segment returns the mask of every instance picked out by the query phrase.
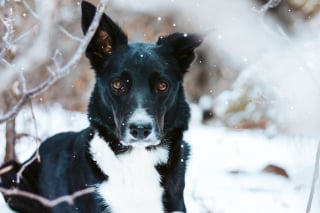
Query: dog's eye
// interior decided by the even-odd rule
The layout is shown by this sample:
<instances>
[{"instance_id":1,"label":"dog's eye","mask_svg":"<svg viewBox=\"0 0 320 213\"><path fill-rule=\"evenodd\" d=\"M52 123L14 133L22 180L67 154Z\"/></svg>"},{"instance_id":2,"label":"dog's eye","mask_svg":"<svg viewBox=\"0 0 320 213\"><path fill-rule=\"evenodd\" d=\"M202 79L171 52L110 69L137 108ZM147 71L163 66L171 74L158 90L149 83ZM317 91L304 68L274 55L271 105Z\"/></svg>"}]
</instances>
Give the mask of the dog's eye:
<instances>
[{"instance_id":1,"label":"dog's eye","mask_svg":"<svg viewBox=\"0 0 320 213\"><path fill-rule=\"evenodd\" d=\"M164 92L168 90L168 83L167 82L162 80L163 81L158 82L156 85L156 91L159 92Z\"/></svg>"},{"instance_id":2,"label":"dog's eye","mask_svg":"<svg viewBox=\"0 0 320 213\"><path fill-rule=\"evenodd\" d=\"M112 88L116 91L124 92L125 91L125 87L122 81L121 81L117 79L115 80L113 80L111 84Z\"/></svg>"}]
</instances>

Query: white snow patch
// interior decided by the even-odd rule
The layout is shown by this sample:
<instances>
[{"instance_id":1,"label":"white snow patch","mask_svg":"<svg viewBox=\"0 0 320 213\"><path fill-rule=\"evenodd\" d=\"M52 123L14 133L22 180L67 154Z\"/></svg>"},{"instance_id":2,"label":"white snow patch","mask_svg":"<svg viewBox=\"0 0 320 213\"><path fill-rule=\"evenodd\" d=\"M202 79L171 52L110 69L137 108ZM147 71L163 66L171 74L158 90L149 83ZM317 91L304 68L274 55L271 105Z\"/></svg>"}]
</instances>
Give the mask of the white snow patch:
<instances>
[{"instance_id":1,"label":"white snow patch","mask_svg":"<svg viewBox=\"0 0 320 213\"><path fill-rule=\"evenodd\" d=\"M56 104L51 107L46 108L40 107L34 107L34 113L36 121L37 137L42 141L58 133L70 131L78 131L87 127L88 127L89 123L87 119L85 114L76 112L69 111L62 108L60 104ZM25 133L31 136L36 136L35 126L30 109L31 108L26 107L21 111L17 117L16 122L16 129L17 133ZM28 159L32 154L36 148L37 144L35 138L31 137L24 137L19 140L16 150L20 161L24 161ZM3 123L0 127L0 145L4 148L5 134L5 126ZM0 150L0 158L4 155L4 150Z\"/></svg>"},{"instance_id":2,"label":"white snow patch","mask_svg":"<svg viewBox=\"0 0 320 213\"><path fill-rule=\"evenodd\" d=\"M189 212L206 212L210 211L215 212L238 213L246 212L250 213L263 212L268 213L272 212L281 213L300 213L305 211L309 194L315 159L315 155L318 142L317 138L303 137L278 136L273 138L269 138L264 135L262 131L241 131L228 129L221 127L214 127L200 126L196 120L193 121L189 131L185 135L186 140L190 142L192 146L192 153L188 169L185 195L187 205ZM275 164L285 169L289 175L289 179L279 176L262 172L262 169L269 164ZM318 189L314 199L313 207L311 212L319 212L320 208L320 198ZM231 171L238 171L238 174L232 174Z\"/></svg>"}]
</instances>

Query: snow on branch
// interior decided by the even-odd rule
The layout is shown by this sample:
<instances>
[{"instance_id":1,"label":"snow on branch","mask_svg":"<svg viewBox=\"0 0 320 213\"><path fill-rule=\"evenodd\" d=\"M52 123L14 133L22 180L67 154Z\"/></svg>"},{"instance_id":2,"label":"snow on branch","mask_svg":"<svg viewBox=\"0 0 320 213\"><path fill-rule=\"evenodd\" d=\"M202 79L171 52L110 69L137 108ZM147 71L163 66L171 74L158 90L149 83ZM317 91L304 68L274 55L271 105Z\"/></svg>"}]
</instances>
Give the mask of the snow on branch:
<instances>
[{"instance_id":1,"label":"snow on branch","mask_svg":"<svg viewBox=\"0 0 320 213\"><path fill-rule=\"evenodd\" d=\"M12 40L13 24L11 19L5 18L0 15L1 20L5 25L6 32L2 38L5 43L5 48L2 49L0 53L0 61L6 66L1 76L7 80L4 86L2 83L0 90L1 92L8 85L17 73L20 74L20 78L22 86L22 96L18 101L9 111L4 114L0 115L0 124L14 118L25 104L32 98L48 89L51 86L58 80L65 76L76 66L85 50L92 38L99 24L100 19L104 11L107 0L100 0L97 6L97 10L93 20L85 36L81 39L71 35L68 31L61 27L60 30L68 37L79 42L79 45L69 61L65 65L61 66L61 60L59 60L61 53L57 50L52 58L54 66L47 68L50 74L51 74L49 78L35 87L30 89L27 89L26 81L24 75L25 72L35 69L44 63L46 57L45 53L37 52L38 48L45 50L49 45L51 31L50 27L54 27L51 18L53 13L54 1L50 1L52 5L48 6L48 2L38 1L37 2L42 9L40 14L33 10L27 2L23 1L23 4L30 13L39 23L33 26L37 28L43 27L41 30L46 32L39 33L35 40L26 53L19 57L11 63L7 62L4 57L5 52L13 46L15 41L21 39ZM91 187L81 190L75 192L70 195L61 196L53 200L48 199L39 195L35 194L15 188L7 189L0 186L0 192L8 196L21 196L38 201L43 205L50 208L65 202L69 204L73 204L75 199L81 196L94 192L95 188ZM40 159L37 148L37 151L33 158L23 165L17 175L17 184L21 180L23 171L34 161ZM0 176L12 171L12 166L1 168L0 172ZM29 31L21 35L23 36L29 35ZM30 53L36 50L36 55ZM38 60L36 64L34 64L34 60ZM32 109L32 104L30 101L31 111ZM36 124L35 119L33 114L34 123ZM37 136L37 128L35 125L35 127Z\"/></svg>"},{"instance_id":2,"label":"snow on branch","mask_svg":"<svg viewBox=\"0 0 320 213\"><path fill-rule=\"evenodd\" d=\"M72 39L78 42L81 42L81 38L78 37L73 35L69 32L62 26L59 26L59 30L63 33L68 37L71 39Z\"/></svg>"},{"instance_id":3,"label":"snow on branch","mask_svg":"<svg viewBox=\"0 0 320 213\"><path fill-rule=\"evenodd\" d=\"M49 1L44 4L43 2L37 0L38 16L42 18L40 19L31 27L35 30L32 34L32 43L30 39L31 45L19 45L22 52L9 64L2 69L1 74L2 79L6 79L0 86L0 91L6 90L14 79L16 78L17 72L20 72L21 70L26 73L36 69L40 66L44 64L48 57L50 46L51 37L53 33L54 25L54 21L51 19L53 18L57 2L53 1ZM10 46L10 50L16 51L14 47L19 46L11 40ZM11 7L9 10L10 11L14 10ZM5 57L1 57L2 59Z\"/></svg>"},{"instance_id":4,"label":"snow on branch","mask_svg":"<svg viewBox=\"0 0 320 213\"><path fill-rule=\"evenodd\" d=\"M10 66L10 63L6 61L3 57L4 53L12 46L12 36L14 31L12 15L12 10L9 10L9 14L7 15L10 16L6 18L0 15L0 20L4 26L6 31L4 35L2 36L2 40L4 44L2 48L0 50L0 62L8 66Z\"/></svg>"},{"instance_id":5,"label":"snow on branch","mask_svg":"<svg viewBox=\"0 0 320 213\"><path fill-rule=\"evenodd\" d=\"M319 141L316 155L315 164L314 169L312 181L311 188L308 200L306 212L307 213L311 212L312 203L313 201L314 195L316 188L317 183L319 178L320 172L320 143Z\"/></svg>"},{"instance_id":6,"label":"snow on branch","mask_svg":"<svg viewBox=\"0 0 320 213\"><path fill-rule=\"evenodd\" d=\"M33 157L27 161L22 165L20 169L17 173L16 178L16 182L19 184L22 177L23 177L22 174L27 167L33 162L36 160L39 162L40 162L40 158L39 149L40 141L38 139L38 130L35 115L33 109L32 103L30 100L30 105L32 117L33 122L35 130L35 139L37 146L36 151ZM1 172L0 175L1 177Z\"/></svg>"},{"instance_id":7,"label":"snow on branch","mask_svg":"<svg viewBox=\"0 0 320 213\"><path fill-rule=\"evenodd\" d=\"M39 85L31 89L24 91L23 95L15 105L9 111L2 115L0 115L0 124L8 120L13 118L17 115L20 110L29 99L34 97L40 93L43 92L53 85L56 81L68 74L70 70L74 68L77 64L94 34L98 26L101 17L104 11L107 0L100 0L100 1L97 7L97 11L87 33L82 40L79 45L76 51L70 60L62 67L55 67L55 70L50 70L51 76L47 80L43 82ZM6 70L5 73L11 72L7 70ZM27 68L30 69L30 67ZM26 63L29 64L31 63ZM11 71L12 74L12 69Z\"/></svg>"},{"instance_id":8,"label":"snow on branch","mask_svg":"<svg viewBox=\"0 0 320 213\"><path fill-rule=\"evenodd\" d=\"M96 188L92 187L91 187L76 191L70 195L67 195L61 196L55 199L51 200L48 199L39 195L29 192L21 190L17 188L12 188L8 189L6 188L0 187L0 192L8 196L20 196L35 200L42 204L44 206L50 208L65 202L69 204L70 205L72 205L77 198L94 192ZM9 165L5 167L3 167L0 171L0 177L5 174L9 172L13 169L13 166ZM35 160L36 158L36 154L33 159ZM21 168L21 170L19 172L23 170ZM32 162L33 160L29 161Z\"/></svg>"},{"instance_id":9,"label":"snow on branch","mask_svg":"<svg viewBox=\"0 0 320 213\"><path fill-rule=\"evenodd\" d=\"M29 4L29 3L24 0L22 2L25 7L35 19L40 20L40 18L38 14L33 10Z\"/></svg>"},{"instance_id":10,"label":"snow on branch","mask_svg":"<svg viewBox=\"0 0 320 213\"><path fill-rule=\"evenodd\" d=\"M265 4L258 10L255 11L259 13L259 14L263 14L269 9L277 7L281 2L281 0L270 0Z\"/></svg>"},{"instance_id":11,"label":"snow on branch","mask_svg":"<svg viewBox=\"0 0 320 213\"><path fill-rule=\"evenodd\" d=\"M22 196L30 199L35 200L42 204L44 206L50 208L65 202L69 204L70 205L72 205L77 198L94 192L96 188L92 187L86 188L82 190L77 191L70 195L61 196L53 200L50 200L41 196L25 191L14 188L15 189L6 189L2 187L0 187L0 192L8 196Z\"/></svg>"}]
</instances>

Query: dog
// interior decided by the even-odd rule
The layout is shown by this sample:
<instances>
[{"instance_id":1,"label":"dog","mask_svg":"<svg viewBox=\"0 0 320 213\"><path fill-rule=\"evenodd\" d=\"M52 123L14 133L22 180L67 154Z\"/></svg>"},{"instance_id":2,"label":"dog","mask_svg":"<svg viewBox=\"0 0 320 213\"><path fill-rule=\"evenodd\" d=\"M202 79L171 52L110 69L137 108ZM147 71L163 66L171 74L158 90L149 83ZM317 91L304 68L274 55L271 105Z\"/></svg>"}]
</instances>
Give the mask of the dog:
<instances>
[{"instance_id":1,"label":"dog","mask_svg":"<svg viewBox=\"0 0 320 213\"><path fill-rule=\"evenodd\" d=\"M88 110L89 127L79 132L67 132L58 134L48 139L42 143L39 149L40 161L35 160L29 165L12 162L3 165L2 170L10 167L10 172L2 174L0 186L6 188L14 188L32 193L51 200L91 187L95 192L83 195L75 199L72 206L65 202L54 206L46 206L35 200L25 196L4 194L5 200L12 209L21 213L143 213L186 212L184 195L186 164L189 157L190 147L183 139L183 132L188 129L188 123L190 116L190 110L185 98L183 87L183 77L195 58L195 50L202 42L202 36L196 34L174 33L164 37L160 37L155 44L143 43L129 43L126 35L118 25L104 13L96 31L86 50L86 55L96 75L96 82L90 100ZM87 2L82 1L82 31L86 34L96 12L96 7ZM17 174L25 165L20 182L16 182Z\"/></svg>"}]
</instances>

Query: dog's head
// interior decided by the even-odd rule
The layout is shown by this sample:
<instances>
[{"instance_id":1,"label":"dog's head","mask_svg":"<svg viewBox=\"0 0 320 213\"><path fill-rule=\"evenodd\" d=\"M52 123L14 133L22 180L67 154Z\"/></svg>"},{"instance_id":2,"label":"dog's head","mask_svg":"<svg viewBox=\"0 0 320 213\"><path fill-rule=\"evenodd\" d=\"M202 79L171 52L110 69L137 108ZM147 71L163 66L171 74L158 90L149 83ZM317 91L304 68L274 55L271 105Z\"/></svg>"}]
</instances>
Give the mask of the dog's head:
<instances>
[{"instance_id":1,"label":"dog's head","mask_svg":"<svg viewBox=\"0 0 320 213\"><path fill-rule=\"evenodd\" d=\"M185 102L182 89L182 80L184 75L195 57L194 49L200 45L202 40L199 36L192 34L175 33L159 39L156 44L138 43L129 43L126 35L108 16L104 14L101 20L98 28L86 51L86 55L89 59L92 66L96 73L96 82L94 91L92 95L89 107L89 116L92 123L108 129L123 145L138 146L151 146L158 145L165 134L170 128L181 127L178 125L187 125L189 117L189 107L187 110L179 109L182 105L185 107ZM95 7L86 2L82 2L82 29L85 34L95 15ZM177 114L182 114L187 119L178 121Z\"/></svg>"}]
</instances>

